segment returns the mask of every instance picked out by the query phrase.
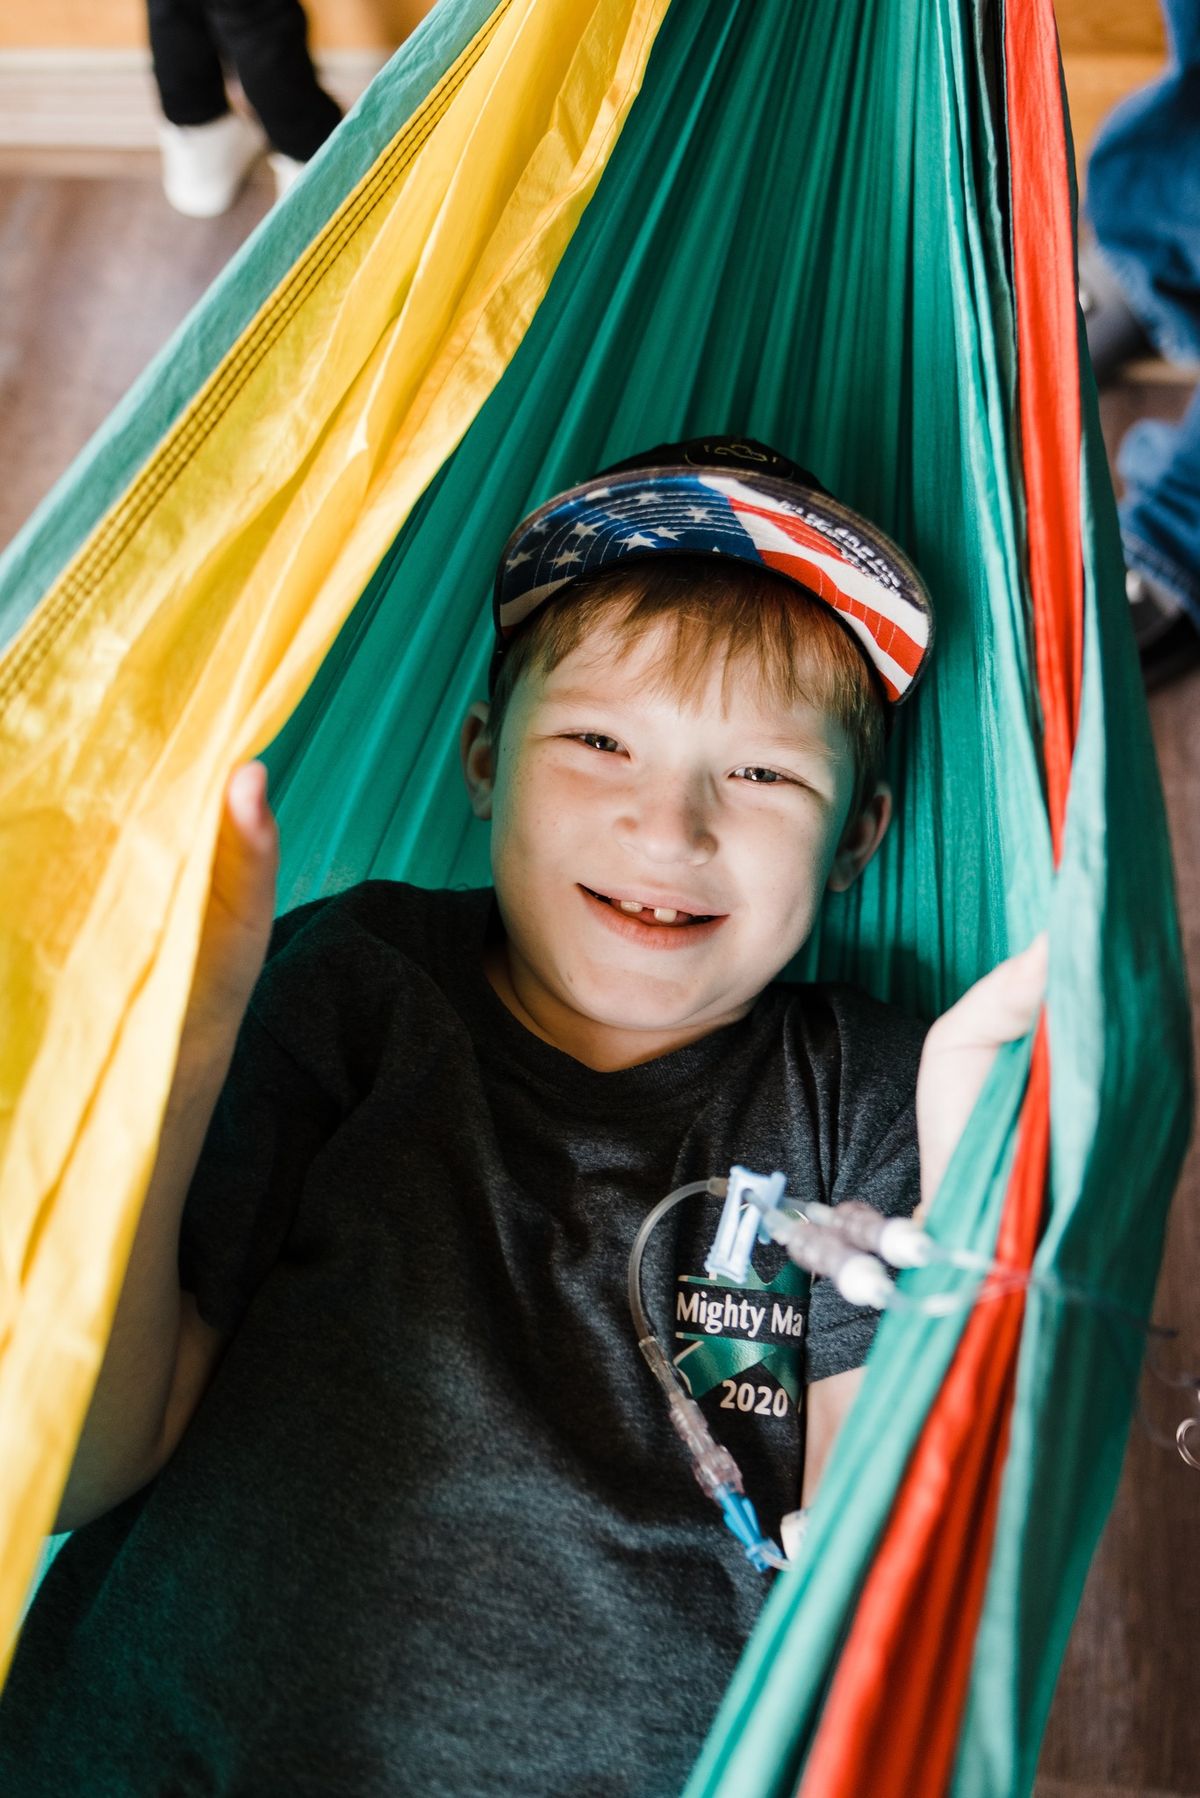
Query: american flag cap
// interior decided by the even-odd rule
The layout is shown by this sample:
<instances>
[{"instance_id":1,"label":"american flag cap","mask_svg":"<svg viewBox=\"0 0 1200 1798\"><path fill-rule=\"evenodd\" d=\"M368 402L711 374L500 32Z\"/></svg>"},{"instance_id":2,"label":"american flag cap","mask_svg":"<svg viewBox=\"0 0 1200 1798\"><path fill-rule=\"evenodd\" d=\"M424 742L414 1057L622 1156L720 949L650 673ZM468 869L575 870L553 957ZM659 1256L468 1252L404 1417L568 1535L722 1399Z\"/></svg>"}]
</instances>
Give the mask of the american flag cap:
<instances>
[{"instance_id":1,"label":"american flag cap","mask_svg":"<svg viewBox=\"0 0 1200 1798\"><path fill-rule=\"evenodd\" d=\"M515 528L502 553L492 597L496 644L489 672L490 694L512 635L551 602L599 571L664 555L722 556L774 571L830 606L865 656L892 710L909 697L928 661L935 631L932 605L926 585L901 550L875 525L834 498L813 474L761 443L736 437L711 437L653 447L546 501Z\"/></svg>"}]
</instances>

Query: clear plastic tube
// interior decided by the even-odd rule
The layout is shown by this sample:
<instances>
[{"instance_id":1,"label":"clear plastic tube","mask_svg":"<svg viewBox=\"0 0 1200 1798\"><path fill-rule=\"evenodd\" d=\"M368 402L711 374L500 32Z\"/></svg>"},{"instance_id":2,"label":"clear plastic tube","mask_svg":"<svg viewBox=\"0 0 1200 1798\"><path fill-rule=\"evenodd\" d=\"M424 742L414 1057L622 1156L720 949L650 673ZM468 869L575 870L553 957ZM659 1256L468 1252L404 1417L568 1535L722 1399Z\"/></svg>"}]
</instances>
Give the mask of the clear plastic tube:
<instances>
[{"instance_id":1,"label":"clear plastic tube","mask_svg":"<svg viewBox=\"0 0 1200 1798\"><path fill-rule=\"evenodd\" d=\"M688 1452L695 1478L706 1495L720 1508L726 1525L758 1571L785 1569L790 1564L776 1544L762 1534L753 1505L745 1494L742 1474L732 1454L714 1438L701 1409L687 1391L670 1358L655 1335L644 1305L641 1287L642 1260L649 1237L667 1212L683 1200L701 1194L725 1198L728 1182L716 1176L710 1180L691 1182L677 1189L652 1208L637 1233L630 1255L628 1274L628 1298L640 1350L666 1398L673 1427Z\"/></svg>"},{"instance_id":2,"label":"clear plastic tube","mask_svg":"<svg viewBox=\"0 0 1200 1798\"><path fill-rule=\"evenodd\" d=\"M644 1306L641 1287L641 1266L647 1241L665 1214L677 1204L688 1198L702 1193L721 1198L725 1197L728 1182L723 1178L715 1177L710 1179L692 1182L676 1189L654 1207L643 1222L636 1237L631 1251L628 1272L628 1296L638 1341L654 1337Z\"/></svg>"}]
</instances>

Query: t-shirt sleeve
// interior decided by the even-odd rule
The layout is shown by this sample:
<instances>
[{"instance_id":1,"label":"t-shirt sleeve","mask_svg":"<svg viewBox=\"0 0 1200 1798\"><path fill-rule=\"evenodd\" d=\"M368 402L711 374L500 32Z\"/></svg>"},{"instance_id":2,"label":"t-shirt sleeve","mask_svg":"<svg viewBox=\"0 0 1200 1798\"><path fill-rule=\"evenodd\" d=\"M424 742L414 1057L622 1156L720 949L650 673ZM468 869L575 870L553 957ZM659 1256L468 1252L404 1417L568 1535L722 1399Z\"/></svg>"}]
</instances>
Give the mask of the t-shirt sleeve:
<instances>
[{"instance_id":1,"label":"t-shirt sleeve","mask_svg":"<svg viewBox=\"0 0 1200 1798\"><path fill-rule=\"evenodd\" d=\"M266 1019L285 1016L289 1005L298 1002L296 970L280 951L304 920L296 912L277 924L267 963L242 1024L229 1071L205 1139L183 1210L179 1249L179 1275L182 1288L193 1293L202 1318L217 1329L232 1330L283 1249L309 1165L337 1127L341 1110L334 1095L283 1044Z\"/></svg>"},{"instance_id":2,"label":"t-shirt sleeve","mask_svg":"<svg viewBox=\"0 0 1200 1798\"><path fill-rule=\"evenodd\" d=\"M852 1031L860 1038L842 1054L844 1077L837 1107L838 1150L831 1203L858 1198L889 1216L911 1214L920 1198L920 1174L915 1109L915 1086L925 1028L899 1014L873 1004L866 1020L841 1019L843 1031ZM863 1365L880 1320L877 1311L850 1304L827 1278L813 1282L806 1348L806 1378L810 1383Z\"/></svg>"}]
</instances>

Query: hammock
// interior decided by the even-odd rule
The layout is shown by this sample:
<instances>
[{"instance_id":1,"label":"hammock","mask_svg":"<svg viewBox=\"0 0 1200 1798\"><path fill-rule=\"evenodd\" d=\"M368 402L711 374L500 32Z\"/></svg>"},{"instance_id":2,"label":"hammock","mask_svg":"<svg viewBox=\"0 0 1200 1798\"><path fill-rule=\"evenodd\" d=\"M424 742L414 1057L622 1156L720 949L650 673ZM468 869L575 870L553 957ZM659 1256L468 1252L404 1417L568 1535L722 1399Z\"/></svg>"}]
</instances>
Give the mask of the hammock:
<instances>
[{"instance_id":1,"label":"hammock","mask_svg":"<svg viewBox=\"0 0 1200 1798\"><path fill-rule=\"evenodd\" d=\"M892 749L899 818L863 882L829 907L797 973L847 978L930 1017L1049 919L1052 963L1046 1016L1035 1039L1002 1052L936 1199L933 1232L1146 1314L1188 1121L1188 1026L1164 821L1124 602L1121 554L1090 378L1080 381L1067 140L1050 1L833 0L443 0L209 294L0 562L0 837L4 883L0 1124L0 1646L10 1646L101 1360L153 1155L191 974L224 782L234 763L265 748L284 842L281 908L375 874L435 885L487 882L486 833L463 804L453 747L462 710L486 689L489 577L512 522L551 493L648 444L733 428L782 447L896 538L930 581L940 626L934 669ZM888 1314L820 1491L798 1571L776 1583L688 1789L700 1795L1025 1792L1073 1612L1118 1475L1141 1342L1098 1304L1068 1303L1044 1287L1007 1291L954 1320Z\"/></svg>"}]
</instances>

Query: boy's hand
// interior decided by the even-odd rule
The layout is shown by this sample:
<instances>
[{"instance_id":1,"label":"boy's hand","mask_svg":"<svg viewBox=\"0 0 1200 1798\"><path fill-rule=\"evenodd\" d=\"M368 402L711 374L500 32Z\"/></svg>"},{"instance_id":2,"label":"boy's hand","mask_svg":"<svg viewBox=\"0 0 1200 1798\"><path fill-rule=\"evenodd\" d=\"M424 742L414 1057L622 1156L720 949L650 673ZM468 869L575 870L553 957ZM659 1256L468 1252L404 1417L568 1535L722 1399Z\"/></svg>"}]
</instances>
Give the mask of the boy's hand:
<instances>
[{"instance_id":1,"label":"boy's hand","mask_svg":"<svg viewBox=\"0 0 1200 1798\"><path fill-rule=\"evenodd\" d=\"M213 867L212 883L184 1030L186 1044L202 1053L213 1047L227 1045L235 1035L264 961L273 921L279 856L278 830L266 796L267 772L262 762L250 762L235 771L228 782Z\"/></svg>"},{"instance_id":2,"label":"boy's hand","mask_svg":"<svg viewBox=\"0 0 1200 1798\"><path fill-rule=\"evenodd\" d=\"M923 1212L938 1187L1001 1044L1025 1035L1033 1026L1045 994L1047 963L1047 935L1042 931L1023 953L1008 958L970 988L962 998L933 1024L924 1044L917 1083L916 1110L921 1169L921 1202L917 1215Z\"/></svg>"}]
</instances>

